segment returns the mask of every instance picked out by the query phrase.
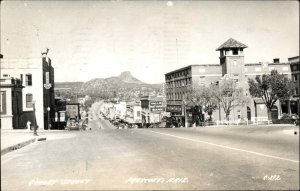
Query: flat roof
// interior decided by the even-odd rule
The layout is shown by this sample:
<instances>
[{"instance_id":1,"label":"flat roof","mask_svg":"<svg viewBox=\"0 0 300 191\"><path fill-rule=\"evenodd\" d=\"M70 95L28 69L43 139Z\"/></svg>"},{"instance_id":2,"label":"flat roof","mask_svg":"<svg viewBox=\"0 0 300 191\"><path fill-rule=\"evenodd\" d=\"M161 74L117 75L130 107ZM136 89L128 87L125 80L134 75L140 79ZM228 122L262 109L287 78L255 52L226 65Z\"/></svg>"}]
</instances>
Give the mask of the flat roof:
<instances>
[{"instance_id":1,"label":"flat roof","mask_svg":"<svg viewBox=\"0 0 300 191\"><path fill-rule=\"evenodd\" d=\"M190 65L177 69L167 73L164 75L168 75L182 70L190 68L194 66L209 66L207 67L212 66L222 66L219 64L192 64L194 65Z\"/></svg>"}]
</instances>

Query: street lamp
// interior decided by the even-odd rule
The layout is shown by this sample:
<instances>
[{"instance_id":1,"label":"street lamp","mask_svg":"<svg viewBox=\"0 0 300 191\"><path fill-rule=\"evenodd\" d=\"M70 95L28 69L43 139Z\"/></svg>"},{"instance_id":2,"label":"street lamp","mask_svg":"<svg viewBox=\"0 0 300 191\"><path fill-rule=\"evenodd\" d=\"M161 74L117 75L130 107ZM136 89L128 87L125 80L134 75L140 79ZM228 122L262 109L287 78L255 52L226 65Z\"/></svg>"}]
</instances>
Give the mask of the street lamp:
<instances>
[{"instance_id":1,"label":"street lamp","mask_svg":"<svg viewBox=\"0 0 300 191\"><path fill-rule=\"evenodd\" d=\"M37 132L37 128L36 125L37 127L36 121L35 106L36 100L33 99L32 102L34 114L33 127L34 132L33 130L33 136L38 136Z\"/></svg>"},{"instance_id":2,"label":"street lamp","mask_svg":"<svg viewBox=\"0 0 300 191\"><path fill-rule=\"evenodd\" d=\"M50 107L47 107L48 119L48 129L49 131L51 127L50 118L49 111L50 113Z\"/></svg>"}]
</instances>

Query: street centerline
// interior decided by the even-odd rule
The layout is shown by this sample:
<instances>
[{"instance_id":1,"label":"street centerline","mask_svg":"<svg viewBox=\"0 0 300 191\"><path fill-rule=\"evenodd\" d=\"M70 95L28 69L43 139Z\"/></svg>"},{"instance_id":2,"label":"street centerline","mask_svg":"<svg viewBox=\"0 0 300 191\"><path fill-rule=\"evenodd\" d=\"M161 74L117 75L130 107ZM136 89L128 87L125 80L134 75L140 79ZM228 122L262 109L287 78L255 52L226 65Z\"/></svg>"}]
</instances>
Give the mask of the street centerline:
<instances>
[{"instance_id":1,"label":"street centerline","mask_svg":"<svg viewBox=\"0 0 300 191\"><path fill-rule=\"evenodd\" d=\"M276 156L269 155L253 151L246 150L232 147L227 146L213 143L208 142L204 141L197 140L184 137L179 136L166 133L162 133L150 130L148 130L148 131L159 134L167 136L174 137L180 139L196 142L202 143L215 146L218 147L224 148L237 151L244 152L257 155L266 157L275 159L287 161L295 163L299 163L299 161L285 158L280 157Z\"/></svg>"}]
</instances>

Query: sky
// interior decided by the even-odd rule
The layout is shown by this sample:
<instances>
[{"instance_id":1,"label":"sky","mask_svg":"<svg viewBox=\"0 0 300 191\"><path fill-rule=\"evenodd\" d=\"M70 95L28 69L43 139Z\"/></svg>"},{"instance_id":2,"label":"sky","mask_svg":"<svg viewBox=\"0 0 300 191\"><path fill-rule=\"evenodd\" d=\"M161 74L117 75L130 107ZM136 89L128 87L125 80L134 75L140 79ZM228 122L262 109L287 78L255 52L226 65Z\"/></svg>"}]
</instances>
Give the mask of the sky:
<instances>
[{"instance_id":1,"label":"sky","mask_svg":"<svg viewBox=\"0 0 300 191\"><path fill-rule=\"evenodd\" d=\"M42 50L49 48L49 56L55 69L55 82L76 81L86 81L96 78L104 78L118 75L124 71L129 71L137 78L147 83L164 83L164 74L173 70L193 64L219 64L219 53L215 49L231 37L249 46L244 50L245 63L272 62L274 58L280 58L281 62L286 62L288 58L299 55L299 2L295 1L126 1L116 0L114 1L1 1L1 54L7 59L40 57Z\"/></svg>"}]
</instances>

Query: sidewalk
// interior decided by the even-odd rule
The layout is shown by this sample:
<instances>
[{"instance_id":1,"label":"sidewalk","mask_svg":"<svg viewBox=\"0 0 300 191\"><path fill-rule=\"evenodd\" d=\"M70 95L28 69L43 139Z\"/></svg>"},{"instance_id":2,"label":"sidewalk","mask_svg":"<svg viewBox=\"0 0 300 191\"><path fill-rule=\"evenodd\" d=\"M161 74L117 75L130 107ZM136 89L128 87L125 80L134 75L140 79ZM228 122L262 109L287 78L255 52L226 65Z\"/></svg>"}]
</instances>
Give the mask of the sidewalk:
<instances>
[{"instance_id":1,"label":"sidewalk","mask_svg":"<svg viewBox=\"0 0 300 191\"><path fill-rule=\"evenodd\" d=\"M38 130L37 132L39 136L33 136L33 131L20 129L15 130L11 130L1 129L1 156L7 153L23 147L32 143L37 142L35 141L46 140L47 138L47 133L60 132L64 132L61 130L50 130L52 131L44 130Z\"/></svg>"}]
</instances>

